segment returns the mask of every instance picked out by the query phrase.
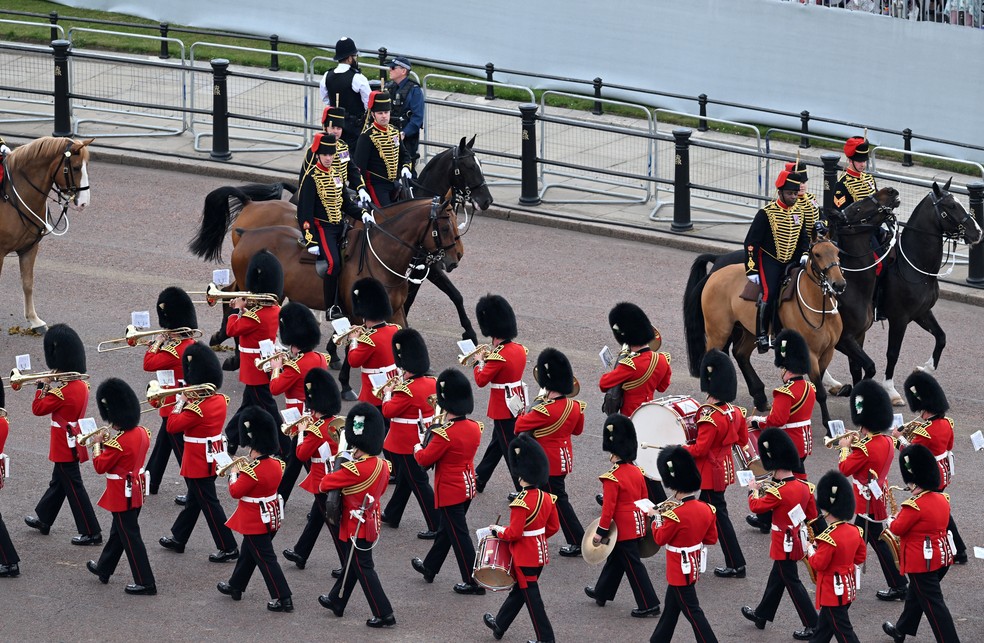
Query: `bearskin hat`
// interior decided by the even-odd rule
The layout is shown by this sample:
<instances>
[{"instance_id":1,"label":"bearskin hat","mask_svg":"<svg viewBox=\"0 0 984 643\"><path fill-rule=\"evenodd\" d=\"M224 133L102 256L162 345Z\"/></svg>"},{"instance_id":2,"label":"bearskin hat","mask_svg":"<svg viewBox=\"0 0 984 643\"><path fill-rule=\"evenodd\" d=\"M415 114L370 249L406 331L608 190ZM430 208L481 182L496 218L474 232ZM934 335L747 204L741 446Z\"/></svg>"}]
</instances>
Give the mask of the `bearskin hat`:
<instances>
[{"instance_id":1,"label":"bearskin hat","mask_svg":"<svg viewBox=\"0 0 984 643\"><path fill-rule=\"evenodd\" d=\"M921 370L916 370L907 377L904 384L906 399L912 412L926 411L934 415L941 415L949 411L949 404L945 394L938 382L931 374Z\"/></svg>"},{"instance_id":2,"label":"bearskin hat","mask_svg":"<svg viewBox=\"0 0 984 643\"><path fill-rule=\"evenodd\" d=\"M704 392L720 401L729 403L735 400L737 396L737 375L731 359L724 353L716 349L712 349L705 354L701 361L700 368L700 389Z\"/></svg>"},{"instance_id":3,"label":"bearskin hat","mask_svg":"<svg viewBox=\"0 0 984 643\"><path fill-rule=\"evenodd\" d=\"M684 447L677 445L662 448L658 456L657 467L663 485L672 490L683 493L690 493L698 491L701 486L701 475L693 457Z\"/></svg>"},{"instance_id":4,"label":"bearskin hat","mask_svg":"<svg viewBox=\"0 0 984 643\"><path fill-rule=\"evenodd\" d=\"M819 510L826 511L833 516L842 520L850 520L855 513L856 505L853 487L850 481L837 470L831 470L822 476L816 487L816 502Z\"/></svg>"},{"instance_id":5,"label":"bearskin hat","mask_svg":"<svg viewBox=\"0 0 984 643\"><path fill-rule=\"evenodd\" d=\"M127 431L139 425L141 413L140 402L131 387L125 382L118 378L108 378L97 387L96 398L99 414L102 419L122 431Z\"/></svg>"},{"instance_id":6,"label":"bearskin hat","mask_svg":"<svg viewBox=\"0 0 984 643\"><path fill-rule=\"evenodd\" d=\"M791 329L784 329L777 335L775 347L775 359L774 363L776 367L784 368L789 372L795 374L806 374L810 372L810 352L806 341L800 333Z\"/></svg>"},{"instance_id":7,"label":"bearskin hat","mask_svg":"<svg viewBox=\"0 0 984 643\"><path fill-rule=\"evenodd\" d=\"M283 299L284 279L282 265L275 255L265 249L251 257L247 268L246 281L246 290L255 294L275 294L279 301Z\"/></svg>"},{"instance_id":8,"label":"bearskin hat","mask_svg":"<svg viewBox=\"0 0 984 643\"><path fill-rule=\"evenodd\" d=\"M466 416L474 411L474 402L471 384L467 377L455 369L446 369L439 374L436 384L437 405L453 416Z\"/></svg>"},{"instance_id":9,"label":"bearskin hat","mask_svg":"<svg viewBox=\"0 0 984 643\"><path fill-rule=\"evenodd\" d=\"M279 452L280 448L277 433L278 429L275 419L263 408L256 406L251 406L242 410L238 418L238 424L239 434L247 446L263 455L271 455Z\"/></svg>"},{"instance_id":10,"label":"bearskin hat","mask_svg":"<svg viewBox=\"0 0 984 643\"><path fill-rule=\"evenodd\" d=\"M938 492L941 484L941 477L939 467L931 451L922 444L911 444L903 449L899 455L899 464L903 481L908 484L914 484L923 489Z\"/></svg>"},{"instance_id":11,"label":"bearskin hat","mask_svg":"<svg viewBox=\"0 0 984 643\"><path fill-rule=\"evenodd\" d=\"M352 448L357 448L369 455L379 455L382 451L385 434L385 425L383 416L377 408L365 402L357 402L349 411L346 417L344 434L348 445Z\"/></svg>"},{"instance_id":12,"label":"bearskin hat","mask_svg":"<svg viewBox=\"0 0 984 643\"><path fill-rule=\"evenodd\" d=\"M636 459L638 446L637 435L632 421L626 416L619 414L612 414L607 417L604 423L602 432L603 436L602 450L611 453L626 462L632 462Z\"/></svg>"},{"instance_id":13,"label":"bearskin hat","mask_svg":"<svg viewBox=\"0 0 984 643\"><path fill-rule=\"evenodd\" d=\"M319 413L323 416L331 416L336 415L340 412L341 406L340 390L335 380L327 370L322 368L313 368L306 375L304 380L305 404L308 409Z\"/></svg>"},{"instance_id":14,"label":"bearskin hat","mask_svg":"<svg viewBox=\"0 0 984 643\"><path fill-rule=\"evenodd\" d=\"M190 297L183 289L176 287L169 287L161 291L157 300L157 314L160 327L166 329L175 329L185 327L194 329L198 327L197 316L195 307Z\"/></svg>"},{"instance_id":15,"label":"bearskin hat","mask_svg":"<svg viewBox=\"0 0 984 643\"><path fill-rule=\"evenodd\" d=\"M570 395L574 388L574 377L571 365L565 354L555 348L545 348L538 357L535 372L538 384L545 389L564 395Z\"/></svg>"},{"instance_id":16,"label":"bearskin hat","mask_svg":"<svg viewBox=\"0 0 984 643\"><path fill-rule=\"evenodd\" d=\"M86 357L83 343L76 331L66 324L55 324L48 329L44 336L43 343L46 364L48 368L63 372L73 372L86 373Z\"/></svg>"},{"instance_id":17,"label":"bearskin hat","mask_svg":"<svg viewBox=\"0 0 984 643\"><path fill-rule=\"evenodd\" d=\"M210 347L199 341L187 347L182 357L182 369L186 385L213 384L217 389L221 387L223 380L223 373L218 358Z\"/></svg>"},{"instance_id":18,"label":"bearskin hat","mask_svg":"<svg viewBox=\"0 0 984 643\"><path fill-rule=\"evenodd\" d=\"M312 352L321 340L321 333L319 325L312 311L305 305L294 302L290 302L281 308L279 315L280 336L283 343L289 346L295 346L302 352Z\"/></svg>"},{"instance_id":19,"label":"bearskin hat","mask_svg":"<svg viewBox=\"0 0 984 643\"><path fill-rule=\"evenodd\" d=\"M880 433L888 431L893 425L893 411L890 399L886 391L881 385L870 379L864 379L853 387L850 400L851 416L854 426L863 426L871 432Z\"/></svg>"},{"instance_id":20,"label":"bearskin hat","mask_svg":"<svg viewBox=\"0 0 984 643\"><path fill-rule=\"evenodd\" d=\"M430 363L428 351L425 341L418 331L408 328L397 331L392 338L393 350L395 364L405 372L418 376L427 373L430 369Z\"/></svg>"},{"instance_id":21,"label":"bearskin hat","mask_svg":"<svg viewBox=\"0 0 984 643\"><path fill-rule=\"evenodd\" d=\"M393 314L389 296L384 286L378 281L370 277L366 277L355 282L352 291L352 302L354 314L363 319L374 320L388 320Z\"/></svg>"},{"instance_id":22,"label":"bearskin hat","mask_svg":"<svg viewBox=\"0 0 984 643\"><path fill-rule=\"evenodd\" d=\"M768 428L761 433L758 439L758 451L762 464L766 470L773 471L782 469L793 471L800 465L800 459L796 447L792 440L784 430L777 428Z\"/></svg>"},{"instance_id":23,"label":"bearskin hat","mask_svg":"<svg viewBox=\"0 0 984 643\"><path fill-rule=\"evenodd\" d=\"M547 483L549 474L549 463L545 452L542 447L527 431L510 442L508 455L512 474L520 478L529 485L540 487Z\"/></svg>"},{"instance_id":24,"label":"bearskin hat","mask_svg":"<svg viewBox=\"0 0 984 643\"><path fill-rule=\"evenodd\" d=\"M646 313L637 305L627 302L622 302L615 305L610 311L608 317L609 325L617 342L633 346L647 344L655 338L655 331Z\"/></svg>"},{"instance_id":25,"label":"bearskin hat","mask_svg":"<svg viewBox=\"0 0 984 643\"><path fill-rule=\"evenodd\" d=\"M488 294L479 299L476 306L476 315L481 332L484 336L507 340L513 340L518 335L516 318L512 308L506 299L499 295Z\"/></svg>"}]
</instances>

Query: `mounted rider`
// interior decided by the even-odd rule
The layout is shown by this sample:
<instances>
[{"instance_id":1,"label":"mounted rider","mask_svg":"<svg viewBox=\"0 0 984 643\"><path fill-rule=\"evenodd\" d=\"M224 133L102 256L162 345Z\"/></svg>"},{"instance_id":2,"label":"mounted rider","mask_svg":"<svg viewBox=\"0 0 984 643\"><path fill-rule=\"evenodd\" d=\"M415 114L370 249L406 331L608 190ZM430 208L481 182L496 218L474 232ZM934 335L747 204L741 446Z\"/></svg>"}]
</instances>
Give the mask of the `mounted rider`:
<instances>
[{"instance_id":1,"label":"mounted rider","mask_svg":"<svg viewBox=\"0 0 984 643\"><path fill-rule=\"evenodd\" d=\"M803 209L799 203L800 181L796 180L795 174L783 169L775 182L778 191L777 198L758 211L754 218L744 241L746 256L746 275L750 281L761 286L761 293L757 302L756 337L758 351L763 354L772 348L770 328L774 326L782 279L787 267L798 262L810 246L810 232Z\"/></svg>"},{"instance_id":2,"label":"mounted rider","mask_svg":"<svg viewBox=\"0 0 984 643\"><path fill-rule=\"evenodd\" d=\"M354 163L351 162L351 152L347 144L342 139L343 129L346 116L346 109L339 107L325 107L322 116L323 132L316 133L313 138L312 145L306 150L303 164L298 177L298 185L304 182L305 178L315 165L317 161L315 157L322 137L326 134L333 134L336 139L336 153L333 159L333 169L337 175L346 178L348 188L358 193L360 204L366 207L371 200L361 175ZM290 200L296 207L299 195L295 193Z\"/></svg>"},{"instance_id":3,"label":"mounted rider","mask_svg":"<svg viewBox=\"0 0 984 643\"><path fill-rule=\"evenodd\" d=\"M822 219L818 198L808 190L808 169L805 162L798 160L794 162L786 163L785 170L789 172L792 180L799 182L799 191L796 205L802 212L808 232L812 235L815 231L820 234L826 233L827 223Z\"/></svg>"},{"instance_id":4,"label":"mounted rider","mask_svg":"<svg viewBox=\"0 0 984 643\"><path fill-rule=\"evenodd\" d=\"M0 137L0 186L2 186L5 178L5 160L12 150L7 145L2 137Z\"/></svg>"},{"instance_id":5,"label":"mounted rider","mask_svg":"<svg viewBox=\"0 0 984 643\"><path fill-rule=\"evenodd\" d=\"M411 178L410 159L401 139L400 133L390 122L392 103L390 95L385 92L374 92L370 95L369 106L371 118L358 140L355 150L355 163L363 174L369 192L375 205L382 207L387 206L394 202L393 194L398 180Z\"/></svg>"}]
</instances>

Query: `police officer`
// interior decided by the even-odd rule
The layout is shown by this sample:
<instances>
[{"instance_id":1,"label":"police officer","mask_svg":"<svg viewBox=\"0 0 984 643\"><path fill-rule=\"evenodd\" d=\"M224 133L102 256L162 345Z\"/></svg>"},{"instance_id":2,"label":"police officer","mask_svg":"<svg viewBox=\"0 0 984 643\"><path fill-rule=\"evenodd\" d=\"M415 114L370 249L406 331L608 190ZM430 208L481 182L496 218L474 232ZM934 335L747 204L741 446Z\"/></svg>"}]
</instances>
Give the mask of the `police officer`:
<instances>
[{"instance_id":1,"label":"police officer","mask_svg":"<svg viewBox=\"0 0 984 643\"><path fill-rule=\"evenodd\" d=\"M323 76L320 85L321 98L324 104L334 107L343 107L346 111L343 137L349 148L354 148L362 129L370 93L369 81L359 70L357 61L358 51L356 44L352 39L344 37L336 42L334 60L340 63Z\"/></svg>"},{"instance_id":2,"label":"police officer","mask_svg":"<svg viewBox=\"0 0 984 643\"><path fill-rule=\"evenodd\" d=\"M358 140L355 150L355 162L362 173L374 205L384 207L394 202L396 183L400 178L409 179L413 177L410 170L411 160L401 139L401 132L391 124L392 108L392 99L387 92L373 92L370 97L368 108L371 114L371 118Z\"/></svg>"},{"instance_id":3,"label":"police officer","mask_svg":"<svg viewBox=\"0 0 984 643\"><path fill-rule=\"evenodd\" d=\"M411 162L411 170L416 176L415 165L418 158L419 140L424 121L425 102L423 92L419 85L410 75L412 64L406 56L399 56L390 61L390 81L385 88L392 98L392 111L391 122L398 130Z\"/></svg>"}]
</instances>

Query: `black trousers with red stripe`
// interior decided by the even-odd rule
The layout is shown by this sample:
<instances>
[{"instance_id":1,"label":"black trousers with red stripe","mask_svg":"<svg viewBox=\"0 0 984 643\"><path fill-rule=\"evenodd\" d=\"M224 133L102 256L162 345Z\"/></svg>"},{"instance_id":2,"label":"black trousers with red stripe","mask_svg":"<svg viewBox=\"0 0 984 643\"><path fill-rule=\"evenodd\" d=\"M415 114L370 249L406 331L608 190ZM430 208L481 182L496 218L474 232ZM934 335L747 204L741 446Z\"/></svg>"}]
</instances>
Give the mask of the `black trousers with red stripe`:
<instances>
[{"instance_id":1,"label":"black trousers with red stripe","mask_svg":"<svg viewBox=\"0 0 984 643\"><path fill-rule=\"evenodd\" d=\"M817 613L808 593L798 575L798 562L793 560L774 560L764 593L761 600L755 610L756 615L769 621L773 621L782 597L784 590L788 593L803 625L810 629L817 625Z\"/></svg>"},{"instance_id":2,"label":"black trousers with red stripe","mask_svg":"<svg viewBox=\"0 0 984 643\"><path fill-rule=\"evenodd\" d=\"M476 469L476 476L480 489L487 484L500 460L504 459L508 469L509 461L507 456L509 443L515 436L515 418L501 420L493 420L493 435L482 458ZM512 478L514 487L517 492L521 490L517 479L510 470L510 477Z\"/></svg>"},{"instance_id":3,"label":"black trousers with red stripe","mask_svg":"<svg viewBox=\"0 0 984 643\"><path fill-rule=\"evenodd\" d=\"M436 576L439 572L450 549L454 550L455 555L462 581L466 583L474 583L472 576L472 569L475 559L475 550L472 541L472 536L467 524L466 514L471 502L471 498L465 502L443 507L437 509L440 519L437 535L430 550L423 561L424 567Z\"/></svg>"},{"instance_id":4,"label":"black trousers with red stripe","mask_svg":"<svg viewBox=\"0 0 984 643\"><path fill-rule=\"evenodd\" d=\"M236 545L232 531L225 525L227 518L217 496L215 484L215 476L207 478L185 478L188 490L186 504L177 517L171 529L174 540L183 544L187 543L196 524L199 514L203 514L208 525L216 547L221 551L229 551L235 549Z\"/></svg>"},{"instance_id":5,"label":"black trousers with red stripe","mask_svg":"<svg viewBox=\"0 0 984 643\"><path fill-rule=\"evenodd\" d=\"M828 643L833 637L840 643L860 643L859 639L855 633L849 615L850 604L834 607L824 606L819 610L817 627L814 636L810 639L810 643Z\"/></svg>"},{"instance_id":6,"label":"black trousers with red stripe","mask_svg":"<svg viewBox=\"0 0 984 643\"><path fill-rule=\"evenodd\" d=\"M146 469L150 474L150 481L149 490L151 494L157 494L172 451L180 468L184 449L183 434L171 434L166 431L167 417L162 417L159 431L155 439L155 443L147 462Z\"/></svg>"},{"instance_id":7,"label":"black trousers with red stripe","mask_svg":"<svg viewBox=\"0 0 984 643\"><path fill-rule=\"evenodd\" d=\"M525 603L534 629L536 641L554 641L555 637L551 624L544 607L537 580L543 568L539 567L522 567L521 571L527 578L527 588L522 588L518 582L513 586L495 617L496 624L499 630L505 633L508 629Z\"/></svg>"},{"instance_id":8,"label":"black trousers with red stripe","mask_svg":"<svg viewBox=\"0 0 984 643\"><path fill-rule=\"evenodd\" d=\"M337 579L329 594L331 601L344 609L353 591L356 581L360 584L368 602L372 615L381 618L389 616L393 613L392 607L381 585L378 575L375 570L371 547L375 544L363 539L357 539L356 547L347 576ZM347 562L352 543L351 541L338 542L343 565Z\"/></svg>"},{"instance_id":9,"label":"black trousers with red stripe","mask_svg":"<svg viewBox=\"0 0 984 643\"><path fill-rule=\"evenodd\" d=\"M949 567L944 567L938 570L922 573L908 573L909 582L903 611L896 624L897 631L908 636L915 636L921 619L925 615L937 642L954 643L959 641L951 615L945 603L940 584Z\"/></svg>"},{"instance_id":10,"label":"black trousers with red stripe","mask_svg":"<svg viewBox=\"0 0 984 643\"><path fill-rule=\"evenodd\" d=\"M310 463L299 460L296 455L297 439L297 435L292 438L288 438L290 445L287 451L286 464L283 474L282 480L277 491L283 498L285 506L293 490L302 469L310 471Z\"/></svg>"},{"instance_id":11,"label":"black trousers with red stripe","mask_svg":"<svg viewBox=\"0 0 984 643\"><path fill-rule=\"evenodd\" d=\"M859 514L855 519L855 525L863 527L865 539L871 546L875 553L883 573L890 588L907 588L907 580L899 571L893 560L889 544L879 539L884 527L883 523L867 520Z\"/></svg>"},{"instance_id":12,"label":"black trousers with red stripe","mask_svg":"<svg viewBox=\"0 0 984 643\"><path fill-rule=\"evenodd\" d=\"M642 610L652 609L660 604L647 570L641 560L639 553L639 543L641 538L618 541L606 561L594 589L597 598L603 600L614 600L623 575L627 578L638 608Z\"/></svg>"},{"instance_id":13,"label":"black trousers with red stripe","mask_svg":"<svg viewBox=\"0 0 984 643\"><path fill-rule=\"evenodd\" d=\"M314 500L311 509L308 514L308 519L302 532L292 550L306 560L312 552L315 544L322 530L326 525L326 494L320 493L314 495ZM332 533L337 533L337 529L334 529ZM332 530L331 525L328 530Z\"/></svg>"},{"instance_id":14,"label":"black trousers with red stripe","mask_svg":"<svg viewBox=\"0 0 984 643\"><path fill-rule=\"evenodd\" d=\"M663 643L674 640L674 632L681 612L690 623L693 629L696 641L700 643L716 643L717 640L700 606L696 592L695 585L685 586L668 586L662 611L661 616L650 639L650 643Z\"/></svg>"},{"instance_id":15,"label":"black trousers with red stripe","mask_svg":"<svg viewBox=\"0 0 984 643\"><path fill-rule=\"evenodd\" d=\"M82 535L96 535L102 532L81 477L79 462L55 462L49 486L36 506L35 511L38 519L49 526L53 524L62 506L63 502L67 499L73 514L78 532Z\"/></svg>"},{"instance_id":16,"label":"black trousers with red stripe","mask_svg":"<svg viewBox=\"0 0 984 643\"><path fill-rule=\"evenodd\" d=\"M392 494L383 511L386 518L387 523L394 527L399 525L411 493L416 498L421 510L428 530L433 531L438 529L438 517L435 509L434 492L430 484L427 474L416 461L412 454L397 454L389 451L385 451L386 458L393 463L393 474L396 479Z\"/></svg>"},{"instance_id":17,"label":"black trousers with red stripe","mask_svg":"<svg viewBox=\"0 0 984 643\"><path fill-rule=\"evenodd\" d=\"M0 565L8 566L19 563L20 559L12 542L5 524L0 515Z\"/></svg>"},{"instance_id":18,"label":"black trousers with red stripe","mask_svg":"<svg viewBox=\"0 0 984 643\"><path fill-rule=\"evenodd\" d=\"M566 491L566 475L550 476L544 490L557 496L556 505L561 529L568 544L580 547L584 534L584 529L576 514Z\"/></svg>"},{"instance_id":19,"label":"black trousers with red stripe","mask_svg":"<svg viewBox=\"0 0 984 643\"><path fill-rule=\"evenodd\" d=\"M155 578L151 568L145 545L142 538L138 521L141 508L140 507L121 512L113 512L113 519L108 539L97 562L97 567L101 576L110 577L115 571L120 559L125 551L134 583L145 586L151 586L156 584Z\"/></svg>"},{"instance_id":20,"label":"black trousers with red stripe","mask_svg":"<svg viewBox=\"0 0 984 643\"><path fill-rule=\"evenodd\" d=\"M699 499L712 505L716 511L715 515L719 538L727 567L733 568L744 567L746 562L736 536L734 528L729 516L724 491L701 490Z\"/></svg>"},{"instance_id":21,"label":"black trousers with red stripe","mask_svg":"<svg viewBox=\"0 0 984 643\"><path fill-rule=\"evenodd\" d=\"M258 567L266 585L271 598L282 600L291 596L291 592L272 545L272 539L275 534L266 533L257 535L244 535L239 557L229 581L229 585L236 590L245 591L254 571Z\"/></svg>"}]
</instances>

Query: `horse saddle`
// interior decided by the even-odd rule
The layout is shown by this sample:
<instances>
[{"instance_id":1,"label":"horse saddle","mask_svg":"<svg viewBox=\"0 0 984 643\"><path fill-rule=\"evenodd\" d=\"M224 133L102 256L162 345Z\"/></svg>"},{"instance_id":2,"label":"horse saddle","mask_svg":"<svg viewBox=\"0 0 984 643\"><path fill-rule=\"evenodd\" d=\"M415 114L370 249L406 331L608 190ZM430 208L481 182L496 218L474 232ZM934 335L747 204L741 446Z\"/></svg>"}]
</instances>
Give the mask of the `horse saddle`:
<instances>
[{"instance_id":1,"label":"horse saddle","mask_svg":"<svg viewBox=\"0 0 984 643\"><path fill-rule=\"evenodd\" d=\"M794 264L786 268L788 269L781 283L780 292L780 302L788 301L794 297L795 283L798 273L803 270L799 265ZM752 281L746 280L742 293L740 294L740 298L747 301L757 302L762 294L762 289L760 284L753 283Z\"/></svg>"},{"instance_id":2,"label":"horse saddle","mask_svg":"<svg viewBox=\"0 0 984 643\"><path fill-rule=\"evenodd\" d=\"M316 256L306 252L300 255L299 259L299 263L303 265L309 265L314 264L319 277L323 278L327 272L327 260L321 255ZM339 253L341 260L343 265L347 256L346 252L349 242L349 232L355 227L346 221L339 245ZM303 239L298 239L298 244L303 246Z\"/></svg>"}]
</instances>

